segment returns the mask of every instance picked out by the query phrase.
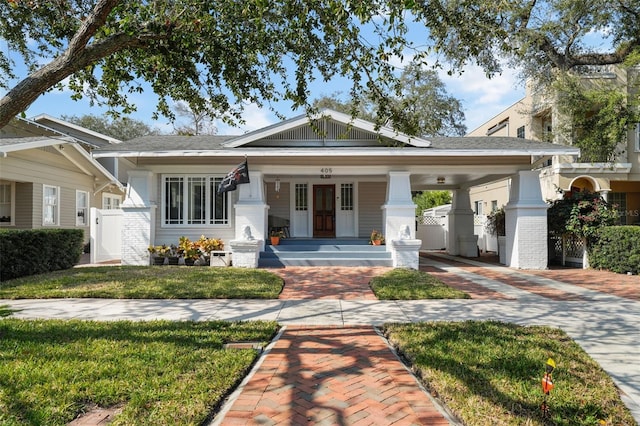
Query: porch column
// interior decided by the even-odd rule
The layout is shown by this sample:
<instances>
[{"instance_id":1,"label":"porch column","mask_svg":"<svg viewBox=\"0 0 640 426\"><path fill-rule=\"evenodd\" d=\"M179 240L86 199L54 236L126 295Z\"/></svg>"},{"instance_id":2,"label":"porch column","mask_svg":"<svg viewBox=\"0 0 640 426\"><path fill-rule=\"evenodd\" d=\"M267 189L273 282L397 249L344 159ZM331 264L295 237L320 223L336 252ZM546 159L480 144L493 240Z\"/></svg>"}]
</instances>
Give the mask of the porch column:
<instances>
[{"instance_id":1,"label":"porch column","mask_svg":"<svg viewBox=\"0 0 640 426\"><path fill-rule=\"evenodd\" d=\"M121 258L122 265L149 265L150 256L147 248L155 243L155 225L156 205L150 201L154 173L144 170L134 170L128 172L128 181L126 191L126 198L120 207L123 212L121 234L122 247Z\"/></svg>"},{"instance_id":2,"label":"porch column","mask_svg":"<svg viewBox=\"0 0 640 426\"><path fill-rule=\"evenodd\" d=\"M263 176L261 171L251 171L250 178L250 183L238 185L239 197L235 206L235 240L243 240L248 226L252 237L259 242L259 249L263 251L268 231L267 227L268 225L267 216L269 207L265 201Z\"/></svg>"},{"instance_id":3,"label":"porch column","mask_svg":"<svg viewBox=\"0 0 640 426\"><path fill-rule=\"evenodd\" d=\"M506 258L507 266L524 269L546 269L548 262L548 250L547 213L548 205L543 201L542 196L539 175L538 171L521 171L512 177L508 204L505 206L506 242Z\"/></svg>"},{"instance_id":4,"label":"porch column","mask_svg":"<svg viewBox=\"0 0 640 426\"><path fill-rule=\"evenodd\" d=\"M453 191L451 210L448 214L449 229L448 236L448 245L447 250L449 254L467 257L477 257L478 253L477 237L474 233L474 213L471 207L469 189L459 189Z\"/></svg>"},{"instance_id":5,"label":"porch column","mask_svg":"<svg viewBox=\"0 0 640 426\"><path fill-rule=\"evenodd\" d=\"M393 171L388 173L387 188L387 198L386 202L382 207L385 239L389 242L394 239L400 238L398 236L405 233L408 226L410 235L408 239L415 239L415 212L416 206L411 199L410 173L403 171ZM386 250L392 251L391 245L387 243Z\"/></svg>"}]
</instances>

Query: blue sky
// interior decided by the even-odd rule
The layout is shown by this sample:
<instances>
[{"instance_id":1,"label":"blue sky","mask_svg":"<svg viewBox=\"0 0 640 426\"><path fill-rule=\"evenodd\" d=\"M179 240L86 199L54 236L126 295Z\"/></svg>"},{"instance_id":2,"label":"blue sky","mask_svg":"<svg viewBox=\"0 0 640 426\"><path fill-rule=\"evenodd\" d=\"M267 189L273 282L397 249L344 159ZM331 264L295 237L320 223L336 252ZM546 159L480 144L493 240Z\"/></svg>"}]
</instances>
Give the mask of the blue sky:
<instances>
[{"instance_id":1,"label":"blue sky","mask_svg":"<svg viewBox=\"0 0 640 426\"><path fill-rule=\"evenodd\" d=\"M505 68L502 74L488 79L480 68L475 66L467 66L462 74L447 75L446 70L440 70L438 74L447 87L448 93L461 101L465 115L467 130L471 131L524 96L524 86L519 80L515 70ZM100 115L107 109L90 106L87 100L75 101L71 99L71 92L67 90L53 90L40 96L26 111L26 116L31 117L41 114L46 114L56 117L74 115L79 116L87 114ZM244 116L246 124L239 128L233 128L221 123L215 123L219 134L240 134L267 126L279 121L275 114L267 108L261 109L254 105L247 105ZM156 96L149 90L143 94L133 93L129 98L137 107L137 111L130 116L142 121L165 132L171 132L173 128L167 119L161 118L155 122L152 118L156 103ZM317 81L310 84L312 99L337 92L348 93L350 88L349 82L341 77L328 83ZM413 22L407 17L410 29L408 37L419 45L419 40L428 37L428 32L421 24ZM282 116L291 117L301 114L303 110L292 111L290 104L282 102L274 105ZM404 56L407 61L413 56L408 50ZM25 78L26 70L22 74L18 71L19 78ZM6 50L6 44L0 40L0 46ZM401 67L401 63L397 59L395 65ZM15 54L14 59L19 60L19 55ZM0 96L5 93L0 88ZM369 30L362 28L365 33Z\"/></svg>"},{"instance_id":2,"label":"blue sky","mask_svg":"<svg viewBox=\"0 0 640 426\"><path fill-rule=\"evenodd\" d=\"M449 93L461 101L465 112L467 130L472 130L524 96L524 87L520 83L514 70L505 69L502 74L491 79L486 78L483 71L477 67L468 66L461 75L448 76L444 70L439 76L445 84ZM69 91L54 90L40 96L26 111L26 116L31 117L41 114L46 114L56 117L64 115L101 115L105 109L90 106L87 100L73 101ZM232 128L217 122L218 134L240 134L272 124L279 121L275 114L266 108L260 109L254 105L247 105L244 116L246 124L239 128ZM130 116L169 133L173 129L167 119L160 118L157 122L151 119L156 100L152 92L130 95L138 110ZM338 91L347 92L349 88L337 81L329 85L320 82L313 85L314 91L313 96L330 95ZM283 103L277 105L279 112L288 118L298 115L303 111L292 111L289 105Z\"/></svg>"}]
</instances>

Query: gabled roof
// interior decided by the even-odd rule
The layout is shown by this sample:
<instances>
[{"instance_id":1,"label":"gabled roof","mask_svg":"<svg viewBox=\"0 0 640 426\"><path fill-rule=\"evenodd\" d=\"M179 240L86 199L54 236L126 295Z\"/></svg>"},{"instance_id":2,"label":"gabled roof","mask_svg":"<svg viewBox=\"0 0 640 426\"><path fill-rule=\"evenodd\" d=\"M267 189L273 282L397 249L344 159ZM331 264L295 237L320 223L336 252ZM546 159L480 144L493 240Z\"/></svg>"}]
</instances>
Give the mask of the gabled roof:
<instances>
[{"instance_id":1,"label":"gabled roof","mask_svg":"<svg viewBox=\"0 0 640 426\"><path fill-rule=\"evenodd\" d=\"M374 124L360 119L353 119L348 115L326 110L312 118L303 115L239 136L202 135L198 136L147 136L93 150L94 158L111 157L233 157L244 155L270 157L314 157L329 156L360 157L402 156L476 156L480 157L503 156L522 156L579 155L579 150L573 147L512 137L439 137L419 138L411 137L387 128L376 129Z\"/></svg>"},{"instance_id":2,"label":"gabled roof","mask_svg":"<svg viewBox=\"0 0 640 426\"><path fill-rule=\"evenodd\" d=\"M106 169L102 165L92 158L90 154L71 137L58 137L40 136L38 137L6 138L0 138L0 157L7 157L13 152L25 151L26 150L52 147L56 150L84 174L94 176L96 185L101 188L110 185L117 186L120 190L124 190L124 186Z\"/></svg>"},{"instance_id":3,"label":"gabled roof","mask_svg":"<svg viewBox=\"0 0 640 426\"><path fill-rule=\"evenodd\" d=\"M224 144L225 148L234 148L248 145L256 141L267 138L276 134L283 133L325 120L329 120L346 126L349 130L353 129L358 130L375 135L380 139L389 139L412 146L424 148L430 145L430 141L417 137L413 137L386 127L376 128L375 124L365 120L354 118L349 115L328 109L324 109L317 114L310 117L304 114L246 134L235 138Z\"/></svg>"},{"instance_id":4,"label":"gabled roof","mask_svg":"<svg viewBox=\"0 0 640 426\"><path fill-rule=\"evenodd\" d=\"M117 144L123 142L120 140L100 133L58 118L44 114L40 114L30 119L30 120L36 123L43 125L60 133L66 135L73 137L83 142L90 143L95 146L103 146L111 144Z\"/></svg>"}]
</instances>

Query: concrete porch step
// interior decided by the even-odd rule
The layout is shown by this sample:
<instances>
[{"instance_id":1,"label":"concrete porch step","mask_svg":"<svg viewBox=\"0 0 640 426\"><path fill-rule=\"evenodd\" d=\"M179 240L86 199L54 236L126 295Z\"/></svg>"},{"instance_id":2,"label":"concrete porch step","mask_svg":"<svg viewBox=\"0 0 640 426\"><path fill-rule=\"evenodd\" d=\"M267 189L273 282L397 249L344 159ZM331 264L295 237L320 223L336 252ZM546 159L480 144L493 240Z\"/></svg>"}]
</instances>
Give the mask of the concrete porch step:
<instances>
[{"instance_id":1,"label":"concrete porch step","mask_svg":"<svg viewBox=\"0 0 640 426\"><path fill-rule=\"evenodd\" d=\"M368 240L364 239L284 239L278 246L266 245L264 251L260 253L259 267L309 266L392 266L391 253L386 252L385 246L373 246L368 244Z\"/></svg>"}]
</instances>

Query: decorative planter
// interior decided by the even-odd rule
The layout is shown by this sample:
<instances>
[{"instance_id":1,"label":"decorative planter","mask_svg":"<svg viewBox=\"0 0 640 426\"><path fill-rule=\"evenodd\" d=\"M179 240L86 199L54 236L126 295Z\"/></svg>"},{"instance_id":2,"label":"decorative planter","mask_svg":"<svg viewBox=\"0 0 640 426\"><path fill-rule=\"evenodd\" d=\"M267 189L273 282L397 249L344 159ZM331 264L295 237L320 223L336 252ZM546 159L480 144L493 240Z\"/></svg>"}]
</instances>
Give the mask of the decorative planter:
<instances>
[{"instance_id":1,"label":"decorative planter","mask_svg":"<svg viewBox=\"0 0 640 426\"><path fill-rule=\"evenodd\" d=\"M271 245L277 246L278 244L279 246L280 238L281 237L276 236L272 236L271 238L270 236Z\"/></svg>"},{"instance_id":2,"label":"decorative planter","mask_svg":"<svg viewBox=\"0 0 640 426\"><path fill-rule=\"evenodd\" d=\"M168 263L165 264L172 265L178 265L179 263L179 257L171 256L172 257L168 257Z\"/></svg>"},{"instance_id":3,"label":"decorative planter","mask_svg":"<svg viewBox=\"0 0 640 426\"><path fill-rule=\"evenodd\" d=\"M153 257L153 264L156 265L164 265L167 259L168 258L157 256L155 257Z\"/></svg>"},{"instance_id":4,"label":"decorative planter","mask_svg":"<svg viewBox=\"0 0 640 426\"><path fill-rule=\"evenodd\" d=\"M372 240L372 244L377 246L381 245L381 240Z\"/></svg>"}]
</instances>

